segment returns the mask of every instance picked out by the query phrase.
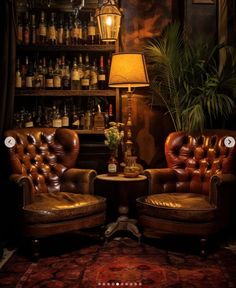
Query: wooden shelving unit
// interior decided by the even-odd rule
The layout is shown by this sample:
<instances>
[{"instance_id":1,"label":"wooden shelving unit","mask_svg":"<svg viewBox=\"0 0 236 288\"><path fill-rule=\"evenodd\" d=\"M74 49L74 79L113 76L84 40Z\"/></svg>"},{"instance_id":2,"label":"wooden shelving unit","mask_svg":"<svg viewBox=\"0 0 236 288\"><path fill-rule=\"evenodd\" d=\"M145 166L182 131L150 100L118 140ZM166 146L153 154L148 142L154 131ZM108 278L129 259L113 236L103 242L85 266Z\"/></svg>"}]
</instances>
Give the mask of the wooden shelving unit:
<instances>
[{"instance_id":1,"label":"wooden shelving unit","mask_svg":"<svg viewBox=\"0 0 236 288\"><path fill-rule=\"evenodd\" d=\"M113 44L97 44L91 45L87 44L83 45L75 45L71 46L63 45L52 45L47 44L43 45L18 45L17 47L17 51L26 53L28 52L32 52L36 53L41 52L99 52L114 52L115 50L115 45Z\"/></svg>"},{"instance_id":2,"label":"wooden shelving unit","mask_svg":"<svg viewBox=\"0 0 236 288\"><path fill-rule=\"evenodd\" d=\"M29 90L31 89L17 89L15 93L16 98L17 97L26 96L33 97L31 96L44 97L62 97L72 97L70 96L78 97L76 96L83 97L105 97L116 96L116 91L115 89L103 90L51 90L35 89Z\"/></svg>"}]
</instances>

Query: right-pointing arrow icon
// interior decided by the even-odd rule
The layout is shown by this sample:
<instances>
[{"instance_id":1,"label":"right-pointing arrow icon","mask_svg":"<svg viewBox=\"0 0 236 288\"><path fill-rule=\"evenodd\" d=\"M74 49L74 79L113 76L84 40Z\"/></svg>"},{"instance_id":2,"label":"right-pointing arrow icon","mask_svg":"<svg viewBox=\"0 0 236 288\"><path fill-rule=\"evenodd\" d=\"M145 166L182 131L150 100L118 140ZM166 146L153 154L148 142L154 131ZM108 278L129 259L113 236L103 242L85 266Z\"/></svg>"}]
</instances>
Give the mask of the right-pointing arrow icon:
<instances>
[{"instance_id":1,"label":"right-pointing arrow icon","mask_svg":"<svg viewBox=\"0 0 236 288\"><path fill-rule=\"evenodd\" d=\"M235 141L234 137L229 136L224 139L224 143L226 147L231 148L235 146Z\"/></svg>"}]
</instances>

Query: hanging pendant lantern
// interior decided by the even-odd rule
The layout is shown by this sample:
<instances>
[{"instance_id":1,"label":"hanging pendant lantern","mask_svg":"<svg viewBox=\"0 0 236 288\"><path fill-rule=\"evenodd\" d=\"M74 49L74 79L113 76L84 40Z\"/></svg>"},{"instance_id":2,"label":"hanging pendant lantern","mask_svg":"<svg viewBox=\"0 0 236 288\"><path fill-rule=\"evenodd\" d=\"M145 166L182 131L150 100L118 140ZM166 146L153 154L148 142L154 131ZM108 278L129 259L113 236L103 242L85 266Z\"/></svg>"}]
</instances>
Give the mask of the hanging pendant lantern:
<instances>
[{"instance_id":1,"label":"hanging pendant lantern","mask_svg":"<svg viewBox=\"0 0 236 288\"><path fill-rule=\"evenodd\" d=\"M117 5L111 0L106 1L101 7L97 9L96 14L98 25L100 36L102 41L115 42L118 38L118 36L120 27L121 17L122 15Z\"/></svg>"}]
</instances>

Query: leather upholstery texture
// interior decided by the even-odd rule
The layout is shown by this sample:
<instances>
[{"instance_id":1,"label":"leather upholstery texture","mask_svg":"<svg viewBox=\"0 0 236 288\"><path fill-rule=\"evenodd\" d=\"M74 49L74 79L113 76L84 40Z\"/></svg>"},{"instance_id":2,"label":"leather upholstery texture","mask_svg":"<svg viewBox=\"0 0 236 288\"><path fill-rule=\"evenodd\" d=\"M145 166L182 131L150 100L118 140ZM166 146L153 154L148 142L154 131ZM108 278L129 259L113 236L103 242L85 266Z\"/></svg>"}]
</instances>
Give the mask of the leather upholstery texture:
<instances>
[{"instance_id":1,"label":"leather upholstery texture","mask_svg":"<svg viewBox=\"0 0 236 288\"><path fill-rule=\"evenodd\" d=\"M145 232L156 234L160 233L200 235L206 237L210 234L215 233L226 227L229 220L230 208L230 198L236 186L236 146L227 148L225 138L231 136L236 140L236 131L218 130L208 130L201 133L173 132L167 138L165 144L165 152L167 168L145 169L144 174L148 177L149 187L148 195L137 199L137 203L139 222Z\"/></svg>"},{"instance_id":2,"label":"leather upholstery texture","mask_svg":"<svg viewBox=\"0 0 236 288\"><path fill-rule=\"evenodd\" d=\"M96 171L92 169L83 169L75 168L80 146L79 138L76 132L72 130L63 128L26 128L22 129L10 130L5 132L5 138L10 136L15 139L16 143L12 148L7 148L8 158L10 173L11 192L14 197L14 201L17 201L19 220L20 218L23 234L28 236L38 238L69 231L78 230L81 228L91 228L103 224L105 220L105 215L106 203L105 198L93 194L93 188Z\"/></svg>"}]
</instances>

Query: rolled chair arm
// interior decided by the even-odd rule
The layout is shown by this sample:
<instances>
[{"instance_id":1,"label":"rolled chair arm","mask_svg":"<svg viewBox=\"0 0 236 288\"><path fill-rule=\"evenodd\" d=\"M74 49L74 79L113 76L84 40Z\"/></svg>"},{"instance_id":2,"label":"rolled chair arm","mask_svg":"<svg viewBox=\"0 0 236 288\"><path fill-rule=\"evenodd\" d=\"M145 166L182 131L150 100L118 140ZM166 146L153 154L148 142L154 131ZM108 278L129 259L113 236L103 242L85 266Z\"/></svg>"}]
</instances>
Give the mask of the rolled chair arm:
<instances>
[{"instance_id":1,"label":"rolled chair arm","mask_svg":"<svg viewBox=\"0 0 236 288\"><path fill-rule=\"evenodd\" d=\"M159 169L147 169L143 172L146 177L147 177L149 185L149 194L161 193L165 193L167 188L167 186L164 184L168 183L168 187L172 187L173 192L174 191L176 186L176 175L173 169L167 168L161 168Z\"/></svg>"},{"instance_id":2,"label":"rolled chair arm","mask_svg":"<svg viewBox=\"0 0 236 288\"><path fill-rule=\"evenodd\" d=\"M218 206L226 201L223 200L227 198L230 196L226 194L230 194L228 193L232 191L232 186L233 188L236 182L236 176L232 174L216 174L211 177L210 190L209 199L210 203L214 204L215 206L220 207Z\"/></svg>"},{"instance_id":3,"label":"rolled chair arm","mask_svg":"<svg viewBox=\"0 0 236 288\"><path fill-rule=\"evenodd\" d=\"M24 206L33 202L33 196L34 186L30 177L21 175L19 174L12 174L9 178L11 184L21 189L17 189L17 193L22 193L22 195L15 195L19 198L21 198L21 205Z\"/></svg>"},{"instance_id":4,"label":"rolled chair arm","mask_svg":"<svg viewBox=\"0 0 236 288\"><path fill-rule=\"evenodd\" d=\"M93 194L94 192L94 181L97 174L95 170L91 169L70 168L63 173L62 177L61 186L60 190L64 192L68 192L86 194Z\"/></svg>"}]
</instances>

